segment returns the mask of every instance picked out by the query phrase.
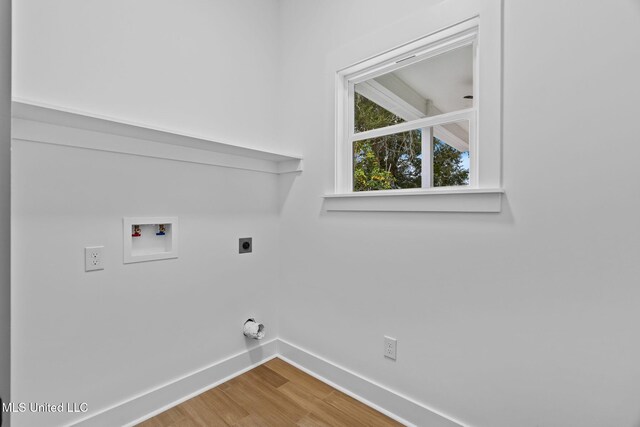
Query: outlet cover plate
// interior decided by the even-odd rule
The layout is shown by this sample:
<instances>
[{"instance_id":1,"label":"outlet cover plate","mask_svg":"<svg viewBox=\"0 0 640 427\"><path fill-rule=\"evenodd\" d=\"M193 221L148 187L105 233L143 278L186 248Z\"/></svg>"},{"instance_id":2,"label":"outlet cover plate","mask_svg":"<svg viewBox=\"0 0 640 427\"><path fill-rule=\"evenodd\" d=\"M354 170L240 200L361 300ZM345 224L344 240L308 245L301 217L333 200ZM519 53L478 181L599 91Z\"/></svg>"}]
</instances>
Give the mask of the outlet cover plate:
<instances>
[{"instance_id":1,"label":"outlet cover plate","mask_svg":"<svg viewBox=\"0 0 640 427\"><path fill-rule=\"evenodd\" d=\"M85 247L85 271L104 270L104 263L103 254L104 246L94 246L92 247Z\"/></svg>"},{"instance_id":2,"label":"outlet cover plate","mask_svg":"<svg viewBox=\"0 0 640 427\"><path fill-rule=\"evenodd\" d=\"M384 356L390 359L395 360L396 360L397 356L397 341L396 339L391 337L385 336L384 339Z\"/></svg>"}]
</instances>

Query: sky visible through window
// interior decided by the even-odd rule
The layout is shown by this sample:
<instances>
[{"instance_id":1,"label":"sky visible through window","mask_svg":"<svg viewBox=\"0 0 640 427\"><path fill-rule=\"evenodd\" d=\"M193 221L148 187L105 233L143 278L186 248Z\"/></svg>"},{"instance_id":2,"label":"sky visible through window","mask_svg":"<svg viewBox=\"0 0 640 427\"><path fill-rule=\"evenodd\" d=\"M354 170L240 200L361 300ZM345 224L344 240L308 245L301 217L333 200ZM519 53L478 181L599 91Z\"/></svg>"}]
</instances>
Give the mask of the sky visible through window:
<instances>
[{"instance_id":1,"label":"sky visible through window","mask_svg":"<svg viewBox=\"0 0 640 427\"><path fill-rule=\"evenodd\" d=\"M461 156L461 165L463 169L469 170L470 166L469 153L467 150L467 152L463 152Z\"/></svg>"}]
</instances>

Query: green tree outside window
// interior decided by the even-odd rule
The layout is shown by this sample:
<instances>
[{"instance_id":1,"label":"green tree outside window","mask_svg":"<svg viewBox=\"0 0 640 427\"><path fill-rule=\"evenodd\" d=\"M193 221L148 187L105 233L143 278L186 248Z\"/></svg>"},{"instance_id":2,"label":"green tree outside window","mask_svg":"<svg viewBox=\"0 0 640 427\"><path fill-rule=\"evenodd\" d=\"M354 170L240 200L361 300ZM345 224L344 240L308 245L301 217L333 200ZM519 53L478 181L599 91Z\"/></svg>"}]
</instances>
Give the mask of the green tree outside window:
<instances>
[{"instance_id":1,"label":"green tree outside window","mask_svg":"<svg viewBox=\"0 0 640 427\"><path fill-rule=\"evenodd\" d=\"M421 188L422 158L421 130L414 130L355 142L353 148L354 191L362 191L416 188ZM434 137L433 187L468 185L469 171L463 164L463 153ZM356 92L355 97L355 131L358 132L390 126L404 122L404 120Z\"/></svg>"}]
</instances>

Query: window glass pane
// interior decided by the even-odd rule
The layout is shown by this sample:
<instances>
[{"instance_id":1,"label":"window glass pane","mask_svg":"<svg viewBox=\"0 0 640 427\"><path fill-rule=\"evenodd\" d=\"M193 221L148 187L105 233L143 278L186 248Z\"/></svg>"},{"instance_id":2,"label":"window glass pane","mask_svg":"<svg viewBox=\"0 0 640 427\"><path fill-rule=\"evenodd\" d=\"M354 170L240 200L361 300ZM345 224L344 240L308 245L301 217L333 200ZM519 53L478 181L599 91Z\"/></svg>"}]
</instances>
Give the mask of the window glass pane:
<instances>
[{"instance_id":1,"label":"window glass pane","mask_svg":"<svg viewBox=\"0 0 640 427\"><path fill-rule=\"evenodd\" d=\"M353 191L366 191L457 186L469 185L470 167L469 140L469 124L467 120L442 125L353 142ZM433 154L429 163L429 138L432 138ZM422 156L427 156L424 162Z\"/></svg>"},{"instance_id":2,"label":"window glass pane","mask_svg":"<svg viewBox=\"0 0 640 427\"><path fill-rule=\"evenodd\" d=\"M433 187L443 187L465 185L469 184L470 161L469 154L469 121L461 121L433 127Z\"/></svg>"},{"instance_id":3,"label":"window glass pane","mask_svg":"<svg viewBox=\"0 0 640 427\"><path fill-rule=\"evenodd\" d=\"M422 131L418 129L413 131L389 135L381 137L353 142L353 175L354 191L360 191L383 190L421 187L422 158L421 154L422 150Z\"/></svg>"},{"instance_id":4,"label":"window glass pane","mask_svg":"<svg viewBox=\"0 0 640 427\"><path fill-rule=\"evenodd\" d=\"M387 110L378 104L374 102L357 92L354 94L354 117L355 131L356 133L389 126L405 122L405 120Z\"/></svg>"},{"instance_id":5,"label":"window glass pane","mask_svg":"<svg viewBox=\"0 0 640 427\"><path fill-rule=\"evenodd\" d=\"M391 72L356 84L354 103L354 132L360 132L380 128L403 122L460 110L473 107L473 47L469 45L448 51L438 55L415 62L407 61L407 65Z\"/></svg>"}]
</instances>

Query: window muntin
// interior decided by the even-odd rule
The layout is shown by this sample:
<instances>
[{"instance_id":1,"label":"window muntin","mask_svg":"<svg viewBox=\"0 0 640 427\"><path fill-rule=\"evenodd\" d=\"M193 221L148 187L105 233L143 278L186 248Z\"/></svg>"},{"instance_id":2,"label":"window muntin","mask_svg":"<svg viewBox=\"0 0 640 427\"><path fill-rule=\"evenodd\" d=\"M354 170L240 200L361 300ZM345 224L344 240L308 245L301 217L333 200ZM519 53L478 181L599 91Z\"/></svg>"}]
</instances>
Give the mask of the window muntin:
<instances>
[{"instance_id":1,"label":"window muntin","mask_svg":"<svg viewBox=\"0 0 640 427\"><path fill-rule=\"evenodd\" d=\"M350 192L420 188L473 186L477 184L476 137L477 97L478 89L474 84L477 80L476 54L477 46L477 26L439 40L428 43L356 73L344 75L343 94L346 100L343 123L348 125L344 136L351 160L348 166L350 170L346 182Z\"/></svg>"}]
</instances>

